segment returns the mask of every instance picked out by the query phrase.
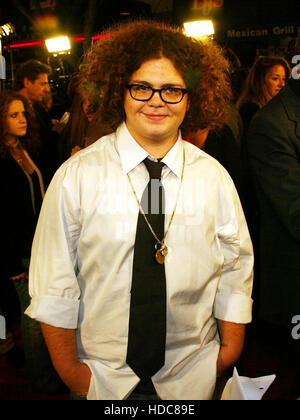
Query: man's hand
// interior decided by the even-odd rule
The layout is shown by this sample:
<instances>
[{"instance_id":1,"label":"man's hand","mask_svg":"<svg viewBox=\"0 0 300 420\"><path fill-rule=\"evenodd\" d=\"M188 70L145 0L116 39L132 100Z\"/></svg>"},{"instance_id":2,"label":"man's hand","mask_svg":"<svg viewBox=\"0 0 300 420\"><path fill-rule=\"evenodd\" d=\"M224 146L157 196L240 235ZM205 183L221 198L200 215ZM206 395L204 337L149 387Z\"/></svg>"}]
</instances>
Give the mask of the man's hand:
<instances>
[{"instance_id":1,"label":"man's hand","mask_svg":"<svg viewBox=\"0 0 300 420\"><path fill-rule=\"evenodd\" d=\"M233 366L239 358L243 349L245 334L245 328L246 328L244 324L238 324L220 320L218 320L218 325L221 341L221 345L217 361L217 399L220 399L225 386L227 381L231 375L229 368Z\"/></svg>"},{"instance_id":2,"label":"man's hand","mask_svg":"<svg viewBox=\"0 0 300 420\"><path fill-rule=\"evenodd\" d=\"M218 325L220 334L221 342L221 346L217 362L217 376L219 377L236 362L239 358L242 352L244 343L245 333L245 328L246 328L244 324L238 324L220 320L218 320Z\"/></svg>"},{"instance_id":3,"label":"man's hand","mask_svg":"<svg viewBox=\"0 0 300 420\"><path fill-rule=\"evenodd\" d=\"M91 376L91 372L88 366L80 362L77 355L76 338L75 330L60 328L41 323L41 328L54 366L62 380L74 394L81 396L86 396L89 388Z\"/></svg>"},{"instance_id":4,"label":"man's hand","mask_svg":"<svg viewBox=\"0 0 300 420\"><path fill-rule=\"evenodd\" d=\"M72 366L68 367L70 369L67 377L63 378L62 379L72 392L79 396L86 396L88 392L91 378L91 371L87 365L79 361ZM71 375L71 370L73 372Z\"/></svg>"}]
</instances>

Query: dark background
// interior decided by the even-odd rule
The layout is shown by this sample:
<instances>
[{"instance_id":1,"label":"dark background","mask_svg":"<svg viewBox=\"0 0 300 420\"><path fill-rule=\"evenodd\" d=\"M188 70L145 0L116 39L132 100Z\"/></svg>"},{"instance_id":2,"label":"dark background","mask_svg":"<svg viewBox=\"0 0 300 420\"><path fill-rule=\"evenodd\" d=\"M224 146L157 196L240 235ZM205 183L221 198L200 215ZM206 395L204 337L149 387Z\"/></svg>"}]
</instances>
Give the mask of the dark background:
<instances>
[{"instance_id":1,"label":"dark background","mask_svg":"<svg viewBox=\"0 0 300 420\"><path fill-rule=\"evenodd\" d=\"M198 0L198 9L192 10L193 0L174 0L167 2L172 5L167 12L160 13L161 5L167 3L163 0L154 0L150 2L122 0L74 0L70 1L62 0L13 0L0 6L0 25L9 21L13 23L16 28L16 36L8 40L4 38L2 40L3 46L9 46L9 42L15 42L19 40L30 40L43 39L54 36L59 33L74 35L84 35L86 40L80 47L76 44L72 50L76 62L85 48L89 45L91 35L101 31L112 23L138 17L154 18L181 25L184 21L195 18L213 18L215 23L217 41L226 46L227 41L226 34L227 29L249 26L258 26L277 24L298 24L300 15L300 2L273 0ZM17 52L14 48L14 57L16 64L29 56L38 54L42 59L46 51L41 49L37 50L27 48ZM242 42L251 41L243 39Z\"/></svg>"},{"instance_id":2,"label":"dark background","mask_svg":"<svg viewBox=\"0 0 300 420\"><path fill-rule=\"evenodd\" d=\"M142 1L114 0L58 0L54 2L50 0L12 0L8 3L0 5L0 25L12 20L17 26L18 33L26 38L33 33L35 16L51 14L59 18L60 27L69 32L82 32L84 20L89 7L94 7L95 11L90 21L93 31L97 31L114 20L119 20L121 12L129 12L133 16L155 16L160 4L165 2L158 0L152 0L151 4ZM223 25L244 24L287 23L292 21L297 22L300 15L300 2L276 0L223 0L223 7L213 7L214 0L199 0L198 16L208 11L212 15L221 15ZM173 7L167 18L177 23L192 15L191 9L193 0L173 0ZM55 7L43 7L48 4ZM204 7L206 1L209 7Z\"/></svg>"},{"instance_id":3,"label":"dark background","mask_svg":"<svg viewBox=\"0 0 300 420\"><path fill-rule=\"evenodd\" d=\"M10 22L16 27L16 34L9 38L2 38L2 50L6 61L7 79L4 83L8 88L14 77L14 73L19 64L30 58L36 58L49 64L54 68L52 88L63 92L67 84L69 76L76 71L84 53L91 43L91 36L100 32L111 24L133 18L152 18L164 21L171 24L182 25L186 21L196 19L213 19L215 26L216 33L215 37L217 42L224 47L233 49L241 60L242 67L249 68L257 55L285 55L288 43L296 39L298 26L300 26L300 1L295 2L278 0L158 0L149 1L109 0L12 0L8 3L0 5L0 25ZM27 48L12 48L12 44L46 39L60 34L85 37L85 42L72 42L72 51L70 55L56 58L48 54L45 45ZM227 35L230 30L261 28L270 27L270 36L232 38ZM293 34L272 37L272 25L278 25L282 28L286 25L294 25L295 30ZM167 3L169 7L163 7Z\"/></svg>"}]
</instances>

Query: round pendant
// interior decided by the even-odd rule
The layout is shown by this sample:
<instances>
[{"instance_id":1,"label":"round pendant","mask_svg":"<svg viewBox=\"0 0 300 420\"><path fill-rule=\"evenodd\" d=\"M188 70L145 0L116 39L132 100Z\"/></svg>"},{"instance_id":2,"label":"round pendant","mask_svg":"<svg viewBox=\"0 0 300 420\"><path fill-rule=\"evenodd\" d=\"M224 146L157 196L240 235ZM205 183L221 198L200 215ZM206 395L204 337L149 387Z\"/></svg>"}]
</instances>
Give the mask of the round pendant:
<instances>
[{"instance_id":1,"label":"round pendant","mask_svg":"<svg viewBox=\"0 0 300 420\"><path fill-rule=\"evenodd\" d=\"M168 249L166 245L164 245L156 252L155 257L156 259L159 264L164 264L166 255L168 254Z\"/></svg>"}]
</instances>

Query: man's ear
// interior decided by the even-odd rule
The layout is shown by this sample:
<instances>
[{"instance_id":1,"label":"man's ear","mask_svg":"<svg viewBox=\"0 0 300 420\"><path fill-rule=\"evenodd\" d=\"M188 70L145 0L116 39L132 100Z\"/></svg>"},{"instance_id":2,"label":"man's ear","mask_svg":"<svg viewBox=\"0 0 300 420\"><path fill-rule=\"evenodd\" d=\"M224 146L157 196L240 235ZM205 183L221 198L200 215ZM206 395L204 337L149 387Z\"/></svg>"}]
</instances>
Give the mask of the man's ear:
<instances>
[{"instance_id":1,"label":"man's ear","mask_svg":"<svg viewBox=\"0 0 300 420\"><path fill-rule=\"evenodd\" d=\"M25 76L23 83L23 84L26 89L29 85L29 84L33 83L26 77Z\"/></svg>"}]
</instances>

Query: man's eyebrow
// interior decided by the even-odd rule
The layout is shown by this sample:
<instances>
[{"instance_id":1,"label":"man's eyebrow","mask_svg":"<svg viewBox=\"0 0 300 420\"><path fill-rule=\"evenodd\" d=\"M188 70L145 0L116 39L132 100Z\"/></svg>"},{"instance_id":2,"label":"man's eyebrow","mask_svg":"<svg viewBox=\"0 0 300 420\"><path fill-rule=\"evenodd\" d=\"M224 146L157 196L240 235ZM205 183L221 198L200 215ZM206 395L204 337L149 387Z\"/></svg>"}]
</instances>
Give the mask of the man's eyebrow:
<instances>
[{"instance_id":1,"label":"man's eyebrow","mask_svg":"<svg viewBox=\"0 0 300 420\"><path fill-rule=\"evenodd\" d=\"M183 87L182 83L176 82L169 82L161 85L161 88L168 87ZM139 84L148 86L153 87L153 86L150 82L142 80L134 80L129 83L135 84Z\"/></svg>"}]
</instances>

